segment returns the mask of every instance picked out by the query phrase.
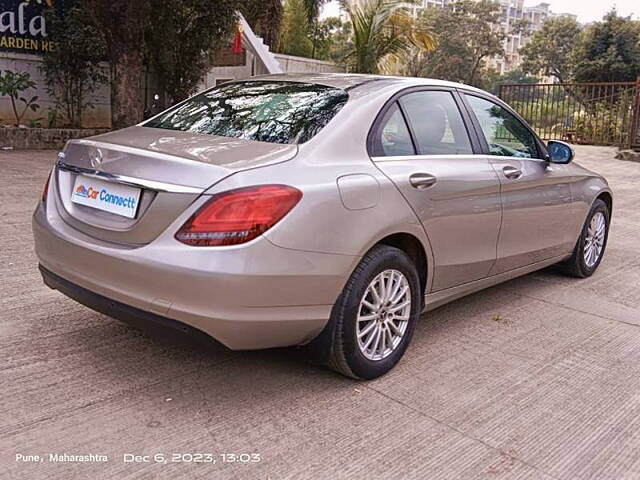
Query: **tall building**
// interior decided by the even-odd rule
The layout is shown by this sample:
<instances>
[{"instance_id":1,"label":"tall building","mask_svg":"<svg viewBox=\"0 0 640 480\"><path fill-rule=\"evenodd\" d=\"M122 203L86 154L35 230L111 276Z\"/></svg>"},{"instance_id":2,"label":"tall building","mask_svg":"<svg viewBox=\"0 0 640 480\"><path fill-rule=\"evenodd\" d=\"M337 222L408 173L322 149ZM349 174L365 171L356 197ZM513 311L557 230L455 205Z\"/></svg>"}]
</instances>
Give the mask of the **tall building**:
<instances>
[{"instance_id":1,"label":"tall building","mask_svg":"<svg viewBox=\"0 0 640 480\"><path fill-rule=\"evenodd\" d=\"M422 0L413 4L408 5L411 9L414 15L416 17L420 10L427 8L442 8L450 4L455 2L457 0Z\"/></svg>"},{"instance_id":2,"label":"tall building","mask_svg":"<svg viewBox=\"0 0 640 480\"><path fill-rule=\"evenodd\" d=\"M523 38L522 34L517 32L517 25L522 21L524 8L524 0L496 0L500 4L502 17L501 26L506 36L504 41L503 46L505 52L504 56L492 58L490 62L491 66L497 70L502 74L515 68L520 62L519 50L523 43Z\"/></svg>"},{"instance_id":3,"label":"tall building","mask_svg":"<svg viewBox=\"0 0 640 480\"><path fill-rule=\"evenodd\" d=\"M529 7L525 7L523 14L523 18L529 22L529 26L532 31L540 29L545 20L549 18L567 17L572 18L577 20L577 15L566 13L555 13L551 11L549 3L541 3L537 5Z\"/></svg>"}]
</instances>

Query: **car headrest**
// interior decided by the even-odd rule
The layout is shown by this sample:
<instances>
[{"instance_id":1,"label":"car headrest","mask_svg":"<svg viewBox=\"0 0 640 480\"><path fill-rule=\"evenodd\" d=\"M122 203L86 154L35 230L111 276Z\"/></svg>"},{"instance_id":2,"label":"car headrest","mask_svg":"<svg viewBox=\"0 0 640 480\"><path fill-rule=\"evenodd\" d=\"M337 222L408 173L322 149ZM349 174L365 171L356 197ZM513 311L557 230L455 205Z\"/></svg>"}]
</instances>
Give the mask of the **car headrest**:
<instances>
[{"instance_id":1,"label":"car headrest","mask_svg":"<svg viewBox=\"0 0 640 480\"><path fill-rule=\"evenodd\" d=\"M413 123L414 130L418 138L418 142L424 145L433 144L437 144L441 142L445 133L447 125L447 117L444 108L438 104L422 104L415 107L416 117Z\"/></svg>"}]
</instances>

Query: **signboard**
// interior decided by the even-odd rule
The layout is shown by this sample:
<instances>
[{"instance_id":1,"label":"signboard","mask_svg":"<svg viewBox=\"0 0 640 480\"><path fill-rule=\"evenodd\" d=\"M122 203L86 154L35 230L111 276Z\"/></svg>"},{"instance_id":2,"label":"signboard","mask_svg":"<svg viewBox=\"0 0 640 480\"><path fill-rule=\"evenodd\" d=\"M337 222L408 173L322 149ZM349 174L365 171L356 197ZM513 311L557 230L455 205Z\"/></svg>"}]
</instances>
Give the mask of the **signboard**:
<instances>
[{"instance_id":1,"label":"signboard","mask_svg":"<svg viewBox=\"0 0 640 480\"><path fill-rule=\"evenodd\" d=\"M53 8L54 4L65 3L65 0L0 0L0 50L33 54L40 54L55 49L55 43L48 38L46 20L43 14L45 8Z\"/></svg>"}]
</instances>

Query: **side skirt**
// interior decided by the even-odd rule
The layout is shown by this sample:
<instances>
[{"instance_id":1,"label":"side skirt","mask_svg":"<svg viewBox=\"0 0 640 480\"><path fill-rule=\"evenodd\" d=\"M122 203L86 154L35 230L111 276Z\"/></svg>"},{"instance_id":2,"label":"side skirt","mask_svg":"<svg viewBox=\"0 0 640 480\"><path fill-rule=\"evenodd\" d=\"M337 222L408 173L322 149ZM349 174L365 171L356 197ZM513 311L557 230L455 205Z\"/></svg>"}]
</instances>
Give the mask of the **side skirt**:
<instances>
[{"instance_id":1,"label":"side skirt","mask_svg":"<svg viewBox=\"0 0 640 480\"><path fill-rule=\"evenodd\" d=\"M481 279L425 295L425 307L423 311L430 311L459 298L478 291L532 272L560 262L570 257L570 254L555 257L506 272Z\"/></svg>"}]
</instances>

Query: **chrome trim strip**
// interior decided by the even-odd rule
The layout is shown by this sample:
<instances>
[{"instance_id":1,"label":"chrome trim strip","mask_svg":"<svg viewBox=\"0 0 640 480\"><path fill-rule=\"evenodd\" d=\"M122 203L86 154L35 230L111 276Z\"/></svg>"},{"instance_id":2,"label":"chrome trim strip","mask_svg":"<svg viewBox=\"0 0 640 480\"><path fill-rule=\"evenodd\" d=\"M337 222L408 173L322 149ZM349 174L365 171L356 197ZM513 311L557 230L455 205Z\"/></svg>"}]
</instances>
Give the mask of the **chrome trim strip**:
<instances>
[{"instance_id":1,"label":"chrome trim strip","mask_svg":"<svg viewBox=\"0 0 640 480\"><path fill-rule=\"evenodd\" d=\"M507 161L511 160L522 161L532 161L548 163L550 162L543 159L528 157L518 157L494 155L479 153L481 154L437 154L415 155L389 156L374 156L370 157L373 162L384 162L407 161L425 160L434 159L449 159L453 160L463 158L468 159L472 159L476 158L493 161Z\"/></svg>"},{"instance_id":2,"label":"chrome trim strip","mask_svg":"<svg viewBox=\"0 0 640 480\"><path fill-rule=\"evenodd\" d=\"M183 193L200 194L205 190L200 188L142 179L105 172L98 170L75 166L58 160L56 165L58 169L86 176L110 181L135 187L149 189L157 191L172 193Z\"/></svg>"},{"instance_id":3,"label":"chrome trim strip","mask_svg":"<svg viewBox=\"0 0 640 480\"><path fill-rule=\"evenodd\" d=\"M487 160L488 155L482 154L476 154L471 153L467 154L436 154L414 155L383 156L374 156L370 157L373 162L384 162L407 161L411 161L435 159L451 159L453 160L462 158L469 159L480 159Z\"/></svg>"}]
</instances>

